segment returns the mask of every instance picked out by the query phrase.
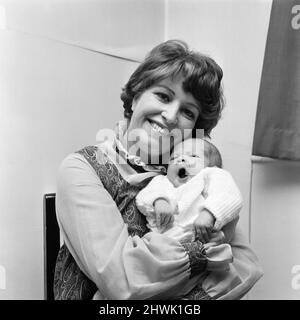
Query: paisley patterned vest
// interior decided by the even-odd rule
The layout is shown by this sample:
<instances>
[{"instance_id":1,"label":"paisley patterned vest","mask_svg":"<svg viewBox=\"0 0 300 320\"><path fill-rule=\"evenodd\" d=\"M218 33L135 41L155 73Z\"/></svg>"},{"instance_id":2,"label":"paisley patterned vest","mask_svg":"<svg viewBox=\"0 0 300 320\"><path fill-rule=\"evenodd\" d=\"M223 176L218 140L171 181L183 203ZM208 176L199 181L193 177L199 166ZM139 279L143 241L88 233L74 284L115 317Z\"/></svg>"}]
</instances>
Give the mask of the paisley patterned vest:
<instances>
[{"instance_id":1,"label":"paisley patterned vest","mask_svg":"<svg viewBox=\"0 0 300 320\"><path fill-rule=\"evenodd\" d=\"M138 192L148 184L151 178L146 179L137 185L131 185L121 176L116 167L104 153L95 146L90 146L78 151L89 163L95 171L100 179L104 187L110 194L112 198L116 203L124 221L128 227L128 233L132 236L137 235L141 237L150 230L146 227L146 221L145 216L140 213L137 208L135 202L135 198ZM94 283L81 271L65 244L59 250L56 264L54 278L54 294L55 300L91 300L98 289ZM185 299L208 299L210 298L203 290L200 286L193 290Z\"/></svg>"}]
</instances>

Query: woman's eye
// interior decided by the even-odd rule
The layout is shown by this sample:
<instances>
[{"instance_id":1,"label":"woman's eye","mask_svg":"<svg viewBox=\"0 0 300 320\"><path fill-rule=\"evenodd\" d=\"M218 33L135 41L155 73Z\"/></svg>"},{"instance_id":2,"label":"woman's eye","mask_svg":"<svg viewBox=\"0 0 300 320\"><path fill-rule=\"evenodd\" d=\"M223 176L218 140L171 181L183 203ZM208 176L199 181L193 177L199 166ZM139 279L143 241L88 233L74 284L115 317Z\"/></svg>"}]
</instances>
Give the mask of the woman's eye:
<instances>
[{"instance_id":1,"label":"woman's eye","mask_svg":"<svg viewBox=\"0 0 300 320\"><path fill-rule=\"evenodd\" d=\"M184 113L188 118L192 119L196 118L195 117L194 113L190 110L188 109L184 109Z\"/></svg>"},{"instance_id":2,"label":"woman's eye","mask_svg":"<svg viewBox=\"0 0 300 320\"><path fill-rule=\"evenodd\" d=\"M170 102L170 98L169 95L161 92L157 92L156 94L159 98L159 99L165 103L166 103Z\"/></svg>"}]
</instances>

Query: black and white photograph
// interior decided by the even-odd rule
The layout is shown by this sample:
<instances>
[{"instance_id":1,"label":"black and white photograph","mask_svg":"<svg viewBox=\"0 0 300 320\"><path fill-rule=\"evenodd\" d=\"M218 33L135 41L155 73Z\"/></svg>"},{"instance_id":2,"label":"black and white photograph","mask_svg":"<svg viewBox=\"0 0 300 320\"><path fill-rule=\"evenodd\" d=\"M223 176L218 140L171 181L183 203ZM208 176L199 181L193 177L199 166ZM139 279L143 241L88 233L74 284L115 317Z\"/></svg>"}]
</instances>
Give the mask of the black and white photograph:
<instances>
[{"instance_id":1,"label":"black and white photograph","mask_svg":"<svg viewBox=\"0 0 300 320\"><path fill-rule=\"evenodd\" d=\"M153 310L146 303L141 311L129 304L116 307L116 301L127 300L161 301L166 309L155 309L156 313L198 315L206 300L300 300L300 0L0 0L0 300L99 300L99 317L121 316L129 318L140 313L151 316Z\"/></svg>"}]
</instances>

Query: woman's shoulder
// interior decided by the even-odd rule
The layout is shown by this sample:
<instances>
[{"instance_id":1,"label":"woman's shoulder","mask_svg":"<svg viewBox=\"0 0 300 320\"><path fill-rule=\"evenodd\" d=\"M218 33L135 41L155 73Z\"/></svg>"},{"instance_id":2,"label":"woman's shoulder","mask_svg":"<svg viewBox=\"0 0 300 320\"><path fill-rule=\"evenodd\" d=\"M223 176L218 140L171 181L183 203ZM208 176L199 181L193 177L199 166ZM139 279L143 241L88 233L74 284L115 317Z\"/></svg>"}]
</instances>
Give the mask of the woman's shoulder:
<instances>
[{"instance_id":1,"label":"woman's shoulder","mask_svg":"<svg viewBox=\"0 0 300 320\"><path fill-rule=\"evenodd\" d=\"M79 164L77 165L88 163L91 161L96 161L100 164L105 164L105 159L106 161L108 152L107 147L102 144L94 144L96 145L91 145L83 147L69 154L63 159L61 163L61 167L64 167L65 165L74 164Z\"/></svg>"},{"instance_id":2,"label":"woman's shoulder","mask_svg":"<svg viewBox=\"0 0 300 320\"><path fill-rule=\"evenodd\" d=\"M67 155L62 161L59 166L58 171L58 178L69 179L73 180L80 176L84 173L86 175L93 175L96 173L100 166L104 166L107 162L107 154L105 149L100 145L89 145L91 146L86 146L78 150Z\"/></svg>"},{"instance_id":3,"label":"woman's shoulder","mask_svg":"<svg viewBox=\"0 0 300 320\"><path fill-rule=\"evenodd\" d=\"M87 146L69 154L63 160L58 168L57 179L57 188L61 194L64 193L71 194L85 193L85 190L90 190L90 188L103 188L110 190L112 184L120 185L120 175L117 168L108 157L104 149L100 146L96 145Z\"/></svg>"}]
</instances>

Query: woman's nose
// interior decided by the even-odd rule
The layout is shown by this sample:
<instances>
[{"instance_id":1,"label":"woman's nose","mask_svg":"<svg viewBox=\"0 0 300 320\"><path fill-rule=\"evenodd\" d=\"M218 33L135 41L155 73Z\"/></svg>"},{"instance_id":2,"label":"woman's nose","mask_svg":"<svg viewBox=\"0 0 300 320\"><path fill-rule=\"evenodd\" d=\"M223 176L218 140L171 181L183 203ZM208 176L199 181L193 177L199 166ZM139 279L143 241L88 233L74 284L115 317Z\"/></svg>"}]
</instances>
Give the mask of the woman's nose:
<instances>
[{"instance_id":1,"label":"woman's nose","mask_svg":"<svg viewBox=\"0 0 300 320\"><path fill-rule=\"evenodd\" d=\"M168 105L166 109L162 112L162 116L164 119L166 123L171 124L176 124L178 121L178 116L179 106L180 106L178 102L177 101L173 101L172 103Z\"/></svg>"}]
</instances>

